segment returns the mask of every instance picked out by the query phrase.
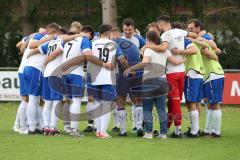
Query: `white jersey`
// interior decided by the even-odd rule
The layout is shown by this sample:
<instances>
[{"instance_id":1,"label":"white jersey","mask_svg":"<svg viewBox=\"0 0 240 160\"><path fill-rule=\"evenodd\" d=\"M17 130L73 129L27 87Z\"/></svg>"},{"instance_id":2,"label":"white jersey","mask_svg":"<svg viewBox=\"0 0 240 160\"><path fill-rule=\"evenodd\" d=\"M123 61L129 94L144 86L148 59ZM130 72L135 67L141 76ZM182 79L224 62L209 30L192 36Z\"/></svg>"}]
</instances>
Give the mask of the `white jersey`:
<instances>
[{"instance_id":1,"label":"white jersey","mask_svg":"<svg viewBox=\"0 0 240 160\"><path fill-rule=\"evenodd\" d=\"M38 47L38 50L39 48L41 54L44 54L48 56L52 54L57 48L61 48L59 49L63 50L63 42L61 38L56 38ZM60 55L59 55L52 61L47 64L44 71L44 77L48 77L51 76L53 71L62 64L62 56L63 58L62 54Z\"/></svg>"},{"instance_id":2,"label":"white jersey","mask_svg":"<svg viewBox=\"0 0 240 160\"><path fill-rule=\"evenodd\" d=\"M102 38L101 38L92 42L92 51L94 56L100 60L106 63L111 63L116 66L116 58L120 58L123 57L122 51L121 50L118 45L113 41L108 39ZM92 85L116 85L116 68L113 69L115 70L109 70L101 66L96 65L89 62L88 63L88 73L90 73L92 82Z\"/></svg>"},{"instance_id":3,"label":"white jersey","mask_svg":"<svg viewBox=\"0 0 240 160\"><path fill-rule=\"evenodd\" d=\"M46 55L42 54L36 54L36 55L29 57L27 60L26 66L30 66L35 68L42 72L43 72L44 68L44 64L46 57ZM39 33L37 34L32 38L30 39L29 44L33 41L39 40L41 39L34 39L36 38L34 37L39 35ZM27 48L30 50L32 49ZM46 37L46 36L47 35L43 36Z\"/></svg>"},{"instance_id":4,"label":"white jersey","mask_svg":"<svg viewBox=\"0 0 240 160\"><path fill-rule=\"evenodd\" d=\"M166 70L167 59L172 55L168 50L163 53L159 53L151 49L147 48L144 52L144 58L145 56L150 58L150 62L144 69L144 71L143 80L151 78L163 77L167 77L166 76L165 74Z\"/></svg>"},{"instance_id":5,"label":"white jersey","mask_svg":"<svg viewBox=\"0 0 240 160\"><path fill-rule=\"evenodd\" d=\"M171 52L172 49L175 48L182 50L184 50L185 49L184 44L184 39L188 34L188 32L184 30L180 29L171 29L163 33L161 37L162 41L163 42L167 42L168 44L168 50ZM167 65L167 74L172 73L180 72L184 72L185 71L185 67L183 63L179 65L175 65L168 62ZM174 56L178 59L181 59L185 56L179 55L172 55Z\"/></svg>"},{"instance_id":6,"label":"white jersey","mask_svg":"<svg viewBox=\"0 0 240 160\"><path fill-rule=\"evenodd\" d=\"M90 40L85 37L79 37L75 39L66 43L65 43L64 47L63 58L63 63L64 63L69 60L81 55L85 53L83 52L90 51L91 49ZM77 75L84 76L83 64L82 64L79 66L68 74L73 74Z\"/></svg>"},{"instance_id":7,"label":"white jersey","mask_svg":"<svg viewBox=\"0 0 240 160\"><path fill-rule=\"evenodd\" d=\"M27 47L24 51L20 65L18 71L18 73L23 73L24 69L25 65L26 67L27 61L27 57L29 53L30 49L28 48Z\"/></svg>"}]
</instances>

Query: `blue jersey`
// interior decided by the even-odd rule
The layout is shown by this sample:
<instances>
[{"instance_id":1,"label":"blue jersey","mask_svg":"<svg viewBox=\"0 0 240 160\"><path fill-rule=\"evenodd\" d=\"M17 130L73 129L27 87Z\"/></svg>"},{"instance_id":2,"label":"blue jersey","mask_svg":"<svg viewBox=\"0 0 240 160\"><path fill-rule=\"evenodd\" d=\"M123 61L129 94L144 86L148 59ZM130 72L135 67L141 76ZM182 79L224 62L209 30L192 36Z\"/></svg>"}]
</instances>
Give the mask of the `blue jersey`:
<instances>
[{"instance_id":1,"label":"blue jersey","mask_svg":"<svg viewBox=\"0 0 240 160\"><path fill-rule=\"evenodd\" d=\"M142 48L146 43L144 38L140 35L136 34L137 35L134 35L139 41L140 48Z\"/></svg>"},{"instance_id":2,"label":"blue jersey","mask_svg":"<svg viewBox=\"0 0 240 160\"><path fill-rule=\"evenodd\" d=\"M188 45L192 44L192 41L188 39L185 38L184 41L184 48L187 49Z\"/></svg>"},{"instance_id":3,"label":"blue jersey","mask_svg":"<svg viewBox=\"0 0 240 160\"><path fill-rule=\"evenodd\" d=\"M138 48L130 41L126 39L120 38L118 38L114 40L119 46L121 49L123 53L123 54L127 60L129 65L132 66L136 64L141 62L140 53ZM121 73L121 75L124 71L120 63L118 63L119 65L119 73Z\"/></svg>"},{"instance_id":4,"label":"blue jersey","mask_svg":"<svg viewBox=\"0 0 240 160\"><path fill-rule=\"evenodd\" d=\"M211 36L208 34L206 33L202 35L202 38L209 40L213 40Z\"/></svg>"}]
</instances>

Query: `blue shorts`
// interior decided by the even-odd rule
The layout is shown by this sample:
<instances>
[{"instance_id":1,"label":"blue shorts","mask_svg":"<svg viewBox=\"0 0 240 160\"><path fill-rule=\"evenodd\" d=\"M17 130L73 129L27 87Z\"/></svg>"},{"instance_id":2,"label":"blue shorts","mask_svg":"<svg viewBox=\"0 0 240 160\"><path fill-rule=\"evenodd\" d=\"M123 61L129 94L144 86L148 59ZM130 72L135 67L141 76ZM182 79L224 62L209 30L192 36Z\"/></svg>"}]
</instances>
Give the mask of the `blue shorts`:
<instances>
[{"instance_id":1,"label":"blue shorts","mask_svg":"<svg viewBox=\"0 0 240 160\"><path fill-rule=\"evenodd\" d=\"M63 83L64 89L64 93L68 98L77 97L83 97L84 93L84 86L83 77L79 75L71 74L63 76Z\"/></svg>"},{"instance_id":2,"label":"blue shorts","mask_svg":"<svg viewBox=\"0 0 240 160\"><path fill-rule=\"evenodd\" d=\"M42 81L43 79L42 72L34 67L28 66L26 66L23 73L24 79L26 83L27 89L27 94L30 95L38 96L42 95Z\"/></svg>"},{"instance_id":3,"label":"blue shorts","mask_svg":"<svg viewBox=\"0 0 240 160\"><path fill-rule=\"evenodd\" d=\"M205 83L203 88L205 96L206 96L207 99L208 97L208 101L211 105L222 102L222 98L224 86L224 78L220 78L218 79L212 80L209 82Z\"/></svg>"},{"instance_id":4,"label":"blue shorts","mask_svg":"<svg viewBox=\"0 0 240 160\"><path fill-rule=\"evenodd\" d=\"M203 83L203 79L200 78L194 79L186 76L185 78L184 91L186 102L199 103L200 103L203 97L202 89Z\"/></svg>"},{"instance_id":5,"label":"blue shorts","mask_svg":"<svg viewBox=\"0 0 240 160\"><path fill-rule=\"evenodd\" d=\"M23 96L28 96L28 92L27 85L26 81L25 81L23 73L18 73L19 80L20 86L20 95Z\"/></svg>"},{"instance_id":6,"label":"blue shorts","mask_svg":"<svg viewBox=\"0 0 240 160\"><path fill-rule=\"evenodd\" d=\"M133 99L137 97L131 92L130 93L130 88L140 86L142 83L142 77L140 76L141 77L131 78L127 78L124 76L120 74L117 77L117 84L116 88L117 92L117 96L122 97L127 97L127 94L129 94L129 98L130 96L131 100L135 100Z\"/></svg>"},{"instance_id":7,"label":"blue shorts","mask_svg":"<svg viewBox=\"0 0 240 160\"><path fill-rule=\"evenodd\" d=\"M92 85L92 88L90 88L94 90L93 95L94 99L98 100L109 101L115 101L117 99L116 90L116 86L114 85Z\"/></svg>"},{"instance_id":8,"label":"blue shorts","mask_svg":"<svg viewBox=\"0 0 240 160\"><path fill-rule=\"evenodd\" d=\"M86 80L87 84L87 95L89 96L93 96L95 91L95 90L91 83L92 83L91 78L91 76L88 72Z\"/></svg>"},{"instance_id":9,"label":"blue shorts","mask_svg":"<svg viewBox=\"0 0 240 160\"><path fill-rule=\"evenodd\" d=\"M43 99L46 100L61 100L63 99L63 95L61 91L55 90L55 86L52 86L52 82L51 84L50 80L53 81L53 77L49 78L50 77L45 77L43 80ZM62 78L55 77L55 79L61 79ZM56 85L57 83L57 81L59 80L56 80Z\"/></svg>"}]
</instances>

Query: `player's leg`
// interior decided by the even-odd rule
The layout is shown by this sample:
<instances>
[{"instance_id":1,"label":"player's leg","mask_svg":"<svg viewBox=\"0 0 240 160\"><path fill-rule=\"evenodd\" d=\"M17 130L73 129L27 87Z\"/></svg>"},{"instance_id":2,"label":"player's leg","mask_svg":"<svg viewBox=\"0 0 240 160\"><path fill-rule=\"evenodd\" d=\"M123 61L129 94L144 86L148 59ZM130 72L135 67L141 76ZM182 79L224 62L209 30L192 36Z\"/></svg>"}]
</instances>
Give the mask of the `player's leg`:
<instances>
[{"instance_id":1,"label":"player's leg","mask_svg":"<svg viewBox=\"0 0 240 160\"><path fill-rule=\"evenodd\" d=\"M39 98L41 87L42 89L42 73L37 69L33 67L25 67L24 72L24 78L27 79L28 92L29 96L29 101L27 107L27 111L26 111L29 127L29 134L36 134L35 129L36 129L37 119L37 109L39 104L40 96Z\"/></svg>"},{"instance_id":2,"label":"player's leg","mask_svg":"<svg viewBox=\"0 0 240 160\"><path fill-rule=\"evenodd\" d=\"M94 122L94 117L91 111L94 110L94 99L91 95L90 97L89 95L87 104L86 108L88 115L87 114L88 125L84 131L85 132L93 132L95 131Z\"/></svg>"},{"instance_id":3,"label":"player's leg","mask_svg":"<svg viewBox=\"0 0 240 160\"><path fill-rule=\"evenodd\" d=\"M119 135L120 136L127 136L126 127L127 116L127 112L125 108L125 104L127 96L129 90L128 79L123 76L124 75L119 75L117 80L117 84L116 88L118 97L117 100L117 105L115 110L117 111L116 114L117 119L115 121L116 124L114 128L113 127L112 132L120 132ZM119 125L118 127L117 125L118 123Z\"/></svg>"},{"instance_id":4,"label":"player's leg","mask_svg":"<svg viewBox=\"0 0 240 160\"><path fill-rule=\"evenodd\" d=\"M52 88L58 88L57 86L62 86L62 79L57 77L49 77L50 91L50 96L53 103L53 106L51 114L50 131L50 135L55 135L59 134L59 130L57 128L58 120L59 115L60 117L60 111L59 113L62 104L63 96L63 95L60 90L58 91ZM57 87L53 86L53 85L57 85L55 86Z\"/></svg>"},{"instance_id":5,"label":"player's leg","mask_svg":"<svg viewBox=\"0 0 240 160\"><path fill-rule=\"evenodd\" d=\"M72 74L68 75L70 79L71 85L72 85L71 88L72 104L70 106L70 111L71 117L70 115L71 121L71 130L70 135L79 137L84 135L82 135L80 134L80 130L78 124L79 124L81 109L81 105L84 89L83 77L79 75L70 75Z\"/></svg>"},{"instance_id":6,"label":"player's leg","mask_svg":"<svg viewBox=\"0 0 240 160\"><path fill-rule=\"evenodd\" d=\"M16 113L16 116L13 127L13 131L17 133L20 132L20 113L19 115L20 110L19 112L20 108L21 102Z\"/></svg>"},{"instance_id":7,"label":"player's leg","mask_svg":"<svg viewBox=\"0 0 240 160\"><path fill-rule=\"evenodd\" d=\"M70 133L71 128L70 125L70 95L69 97L71 89L70 88L69 79L68 81L67 75L63 75L63 100L64 98L63 105L63 121L64 131L68 133Z\"/></svg>"},{"instance_id":8,"label":"player's leg","mask_svg":"<svg viewBox=\"0 0 240 160\"><path fill-rule=\"evenodd\" d=\"M190 114L191 128L186 134L186 136L193 137L198 137L199 129L199 115L198 108L197 104L201 102L202 96L202 86L203 80L200 78L192 79L194 78L186 77L185 80L185 88L184 90L186 102L188 103L189 107Z\"/></svg>"},{"instance_id":9,"label":"player's leg","mask_svg":"<svg viewBox=\"0 0 240 160\"><path fill-rule=\"evenodd\" d=\"M89 74L88 73L86 78L87 86L87 90L88 100L86 108L88 115L87 114L88 121L88 125L84 131L85 132L92 132L96 131L94 124L94 112L93 112L95 107L94 104L94 99L93 94L94 90L91 84L91 75Z\"/></svg>"},{"instance_id":10,"label":"player's leg","mask_svg":"<svg viewBox=\"0 0 240 160\"><path fill-rule=\"evenodd\" d=\"M19 133L22 134L28 134L27 119L26 112L27 108L28 98L27 85L23 74L19 73L20 88L21 102L19 106L19 114L20 128Z\"/></svg>"},{"instance_id":11,"label":"player's leg","mask_svg":"<svg viewBox=\"0 0 240 160\"><path fill-rule=\"evenodd\" d=\"M165 108L165 103L166 97L167 96L163 95L154 99L158 115L160 127L160 135L159 133L158 138L165 139L167 138L167 114Z\"/></svg>"},{"instance_id":12,"label":"player's leg","mask_svg":"<svg viewBox=\"0 0 240 160\"><path fill-rule=\"evenodd\" d=\"M135 109L134 113L135 115L135 119L134 119L136 124L137 130L137 136L142 137L143 135L143 128L142 130L143 124L143 110L142 99L136 95L131 95L134 93L130 92L129 91L129 95L132 101L135 105ZM129 90L133 87L140 86L142 83L142 77L136 77L138 78L129 79Z\"/></svg>"},{"instance_id":13,"label":"player's leg","mask_svg":"<svg viewBox=\"0 0 240 160\"><path fill-rule=\"evenodd\" d=\"M43 132L44 128L43 115L43 111L44 103L42 97L40 97L39 106L38 104L37 113L37 130L41 135Z\"/></svg>"},{"instance_id":14,"label":"player's leg","mask_svg":"<svg viewBox=\"0 0 240 160\"><path fill-rule=\"evenodd\" d=\"M53 103L51 99L50 92L50 88L48 84L48 78L44 78L43 81L43 98L45 103L44 104L42 115L43 115L43 121L44 125L43 123L44 128L43 131L45 135L48 135L50 130L50 125L51 115Z\"/></svg>"},{"instance_id":15,"label":"player's leg","mask_svg":"<svg viewBox=\"0 0 240 160\"><path fill-rule=\"evenodd\" d=\"M204 103L204 104L206 108L206 119L205 128L203 132L202 133L203 136L207 136L211 135L211 133L213 126L213 109L212 109L210 104L208 103L208 99L206 98L203 99Z\"/></svg>"},{"instance_id":16,"label":"player's leg","mask_svg":"<svg viewBox=\"0 0 240 160\"><path fill-rule=\"evenodd\" d=\"M125 108L125 105L126 97L121 96L121 97L119 96L117 100L117 105L116 109L117 107L118 120L117 120L119 123L120 131L119 136L127 136L127 130L126 132L127 123L126 125L127 121L127 112Z\"/></svg>"},{"instance_id":17,"label":"player's leg","mask_svg":"<svg viewBox=\"0 0 240 160\"><path fill-rule=\"evenodd\" d=\"M171 90L168 95L168 115L172 115L167 117L173 118L168 120L168 127L169 129L173 120L175 125L175 130L173 134L172 133L172 137L177 137L175 138L181 137L181 123L182 117L181 110L181 106L180 102L182 93L179 92L182 92L182 73L174 73L170 74L167 74L167 78L168 82L171 86Z\"/></svg>"},{"instance_id":18,"label":"player's leg","mask_svg":"<svg viewBox=\"0 0 240 160\"><path fill-rule=\"evenodd\" d=\"M101 134L102 134L100 138L111 138L111 137L107 132L107 128L108 128L111 116L111 111L113 110L114 104L117 98L116 87L117 86L111 85L103 85L102 88L102 102L101 100L103 107L101 119Z\"/></svg>"},{"instance_id":19,"label":"player's leg","mask_svg":"<svg viewBox=\"0 0 240 160\"><path fill-rule=\"evenodd\" d=\"M211 92L212 96L210 98L209 96L209 101L213 110L212 117L213 115L213 125L212 136L215 137L220 138L221 136L221 127L222 113L219 102L222 102L222 97L224 85L224 78L218 78L220 79L213 80L209 82L211 88Z\"/></svg>"},{"instance_id":20,"label":"player's leg","mask_svg":"<svg viewBox=\"0 0 240 160\"><path fill-rule=\"evenodd\" d=\"M153 131L153 118L152 114L153 104L153 99L143 99L143 113L145 125L144 124L145 133L143 137L144 138L153 138L152 129Z\"/></svg>"},{"instance_id":21,"label":"player's leg","mask_svg":"<svg viewBox=\"0 0 240 160\"><path fill-rule=\"evenodd\" d=\"M27 108L28 100L28 96L22 96L21 99L22 99L19 107L19 113L20 125L20 129L19 133L22 134L28 134L27 118L26 112Z\"/></svg>"}]
</instances>

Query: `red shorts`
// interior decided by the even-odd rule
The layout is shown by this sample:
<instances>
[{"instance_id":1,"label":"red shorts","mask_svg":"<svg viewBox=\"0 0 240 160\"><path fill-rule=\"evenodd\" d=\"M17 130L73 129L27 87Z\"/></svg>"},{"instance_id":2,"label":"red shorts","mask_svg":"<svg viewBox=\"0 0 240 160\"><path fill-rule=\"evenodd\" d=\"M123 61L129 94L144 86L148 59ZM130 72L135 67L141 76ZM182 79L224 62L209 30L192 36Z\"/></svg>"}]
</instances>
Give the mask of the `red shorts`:
<instances>
[{"instance_id":1,"label":"red shorts","mask_svg":"<svg viewBox=\"0 0 240 160\"><path fill-rule=\"evenodd\" d=\"M180 98L181 101L182 99L184 87L184 85L185 73L183 72L175 72L177 73L173 73L167 74L167 79L172 88L168 95L168 98Z\"/></svg>"}]
</instances>

